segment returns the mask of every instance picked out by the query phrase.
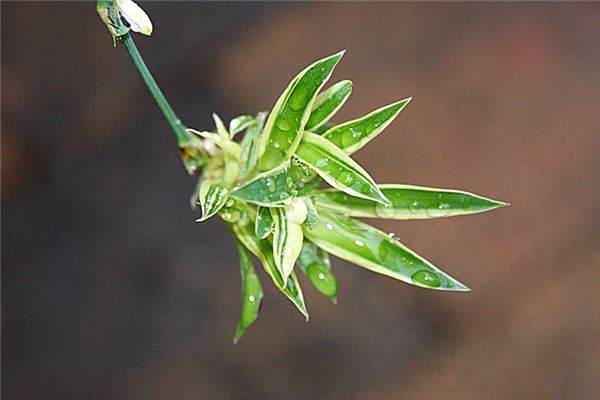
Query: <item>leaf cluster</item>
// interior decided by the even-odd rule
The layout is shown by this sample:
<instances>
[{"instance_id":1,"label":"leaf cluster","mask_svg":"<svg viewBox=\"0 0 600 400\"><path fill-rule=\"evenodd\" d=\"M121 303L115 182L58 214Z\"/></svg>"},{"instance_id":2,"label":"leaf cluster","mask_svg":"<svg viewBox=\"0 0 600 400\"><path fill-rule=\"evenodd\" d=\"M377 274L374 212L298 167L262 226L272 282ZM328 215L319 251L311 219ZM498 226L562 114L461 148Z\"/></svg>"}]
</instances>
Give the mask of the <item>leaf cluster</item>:
<instances>
[{"instance_id":1,"label":"leaf cluster","mask_svg":"<svg viewBox=\"0 0 600 400\"><path fill-rule=\"evenodd\" d=\"M242 284L242 313L234 339L236 343L258 316L263 295L262 287L251 260L255 255L276 287L308 318L304 297L296 274L299 269L319 292L335 301L338 285L331 269L330 254L375 272L424 288L451 291L468 291L467 287L402 244L395 235L383 232L354 218L424 219L481 213L507 204L467 192L396 184L379 185L351 156L387 128L412 99L408 98L377 109L362 117L338 124L329 123L352 93L352 82L344 80L322 90L342 56L341 52L320 60L307 67L292 80L269 113L261 112L255 116L245 115L232 119L228 126L215 114L215 131L187 130L194 137L183 150L188 171L201 171L199 183L192 199L192 205L200 205L202 212L200 222L217 215L224 220L235 238L240 257Z\"/></svg>"}]
</instances>

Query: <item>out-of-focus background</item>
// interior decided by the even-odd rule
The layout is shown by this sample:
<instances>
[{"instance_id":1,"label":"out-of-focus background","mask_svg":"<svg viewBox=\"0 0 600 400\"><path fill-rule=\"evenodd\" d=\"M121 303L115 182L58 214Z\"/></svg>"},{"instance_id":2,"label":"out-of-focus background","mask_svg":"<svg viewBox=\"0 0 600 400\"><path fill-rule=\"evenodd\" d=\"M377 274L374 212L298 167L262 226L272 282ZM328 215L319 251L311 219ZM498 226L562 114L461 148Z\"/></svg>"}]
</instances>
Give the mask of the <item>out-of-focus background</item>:
<instances>
[{"instance_id":1,"label":"out-of-focus background","mask_svg":"<svg viewBox=\"0 0 600 400\"><path fill-rule=\"evenodd\" d=\"M348 49L332 80L353 79L354 94L336 119L341 122L410 95L415 99L385 133L355 156L377 180L464 189L512 203L512 207L481 215L431 221L376 221L377 225L400 236L401 240L471 287L469 294L441 293L419 289L336 260L333 267L340 283L339 304L333 305L303 281L311 319L308 324L265 278L266 296L261 316L238 345L231 344L240 308L238 258L224 225L215 218L198 225L187 201L196 181L185 174L172 135L123 48L115 49L91 2L2 3L2 395L11 399L594 399L600 388L600 4L434 3L142 3L154 22L154 36L135 39L168 98L187 125L210 130L210 114L217 110L224 118L270 109L291 78L312 61L342 49Z\"/></svg>"}]
</instances>

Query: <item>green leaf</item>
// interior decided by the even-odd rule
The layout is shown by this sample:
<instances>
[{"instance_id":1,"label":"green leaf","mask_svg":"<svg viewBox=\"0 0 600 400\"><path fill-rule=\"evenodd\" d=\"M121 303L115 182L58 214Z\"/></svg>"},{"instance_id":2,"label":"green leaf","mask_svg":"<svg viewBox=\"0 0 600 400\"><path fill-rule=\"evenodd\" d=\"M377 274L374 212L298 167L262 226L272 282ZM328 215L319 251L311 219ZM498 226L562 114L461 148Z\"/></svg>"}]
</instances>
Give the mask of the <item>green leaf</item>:
<instances>
[{"instance_id":1,"label":"green leaf","mask_svg":"<svg viewBox=\"0 0 600 400\"><path fill-rule=\"evenodd\" d=\"M224 139L229 139L230 135L228 131L220 117L215 113L213 113L212 116L215 123L215 126L217 130L217 134Z\"/></svg>"},{"instance_id":2,"label":"green leaf","mask_svg":"<svg viewBox=\"0 0 600 400\"><path fill-rule=\"evenodd\" d=\"M336 125L329 123L325 123L319 127L312 130L310 131L316 134L321 136L330 129L334 127Z\"/></svg>"},{"instance_id":3,"label":"green leaf","mask_svg":"<svg viewBox=\"0 0 600 400\"><path fill-rule=\"evenodd\" d=\"M480 213L504 206L509 204L462 191L395 184L378 185L385 196L391 202L391 206L385 206L369 200L352 197L338 190L326 190L315 192L313 199L317 207L321 207L353 217L379 218L400 220L437 218Z\"/></svg>"},{"instance_id":4,"label":"green leaf","mask_svg":"<svg viewBox=\"0 0 600 400\"><path fill-rule=\"evenodd\" d=\"M259 160L259 170L266 171L273 169L290 159L297 147L310 114L311 109L318 92L329 78L334 68L342 57L343 51L315 62L295 77L277 101L268 118L261 141L262 154Z\"/></svg>"},{"instance_id":5,"label":"green leaf","mask_svg":"<svg viewBox=\"0 0 600 400\"><path fill-rule=\"evenodd\" d=\"M233 341L237 343L243 335L248 327L256 320L261 307L263 296L263 291L262 286L252 263L252 255L240 241L235 239L240 258L240 266L242 285L242 310Z\"/></svg>"},{"instance_id":6,"label":"green leaf","mask_svg":"<svg viewBox=\"0 0 600 400\"><path fill-rule=\"evenodd\" d=\"M254 117L247 115L243 115L237 117L230 121L229 128L229 132L231 139L238 133L246 129L253 124L257 123L256 122Z\"/></svg>"},{"instance_id":7,"label":"green leaf","mask_svg":"<svg viewBox=\"0 0 600 400\"><path fill-rule=\"evenodd\" d=\"M344 80L337 83L318 95L313 105L309 120L306 124L305 130L313 131L325 123L342 107L349 97L352 91L352 82L348 80Z\"/></svg>"},{"instance_id":8,"label":"green leaf","mask_svg":"<svg viewBox=\"0 0 600 400\"><path fill-rule=\"evenodd\" d=\"M288 175L289 162L274 170L269 171L259 175L245 184L235 189L231 192L231 196L237 199L246 201L255 204L268 207L281 206L292 197L297 194L297 190L292 179Z\"/></svg>"},{"instance_id":9,"label":"green leaf","mask_svg":"<svg viewBox=\"0 0 600 400\"><path fill-rule=\"evenodd\" d=\"M265 207L257 206L257 213L255 225L255 233L258 238L263 239L267 238L273 231L274 227L274 223L269 208Z\"/></svg>"},{"instance_id":10,"label":"green leaf","mask_svg":"<svg viewBox=\"0 0 600 400\"><path fill-rule=\"evenodd\" d=\"M337 293L337 280L330 270L329 254L309 241L305 241L303 245L302 250L298 259L298 264L303 272L305 273L313 285L319 292L335 301Z\"/></svg>"},{"instance_id":11,"label":"green leaf","mask_svg":"<svg viewBox=\"0 0 600 400\"><path fill-rule=\"evenodd\" d=\"M301 142L297 149L296 156L303 162L312 168L328 183L332 186L346 193L357 197L370 199L383 204L390 204L368 173L341 150L332 143L322 137L307 131L304 134Z\"/></svg>"},{"instance_id":12,"label":"green leaf","mask_svg":"<svg viewBox=\"0 0 600 400\"><path fill-rule=\"evenodd\" d=\"M225 204L228 198L228 190L216 181L207 179L201 182L199 192L199 198L202 211L202 217L197 220L198 223L206 220L216 214Z\"/></svg>"},{"instance_id":13,"label":"green leaf","mask_svg":"<svg viewBox=\"0 0 600 400\"><path fill-rule=\"evenodd\" d=\"M285 281L293 270L294 266L302 247L303 239L303 235L301 225L306 219L307 215L307 208L303 201L295 198L291 205L278 208L270 208L273 224L273 254L276 266L280 272Z\"/></svg>"},{"instance_id":14,"label":"green leaf","mask_svg":"<svg viewBox=\"0 0 600 400\"><path fill-rule=\"evenodd\" d=\"M326 251L338 257L375 272L418 286L431 289L453 291L469 291L466 286L438 269L429 262L383 232L361 222L347 217L343 215L321 210L318 221L312 229L304 227L304 234L311 241Z\"/></svg>"},{"instance_id":15,"label":"green leaf","mask_svg":"<svg viewBox=\"0 0 600 400\"><path fill-rule=\"evenodd\" d=\"M410 102L412 98L408 98L387 106L380 108L361 118L338 125L326 131L322 136L326 138L348 154L352 154L360 149L385 129L398 115L406 105Z\"/></svg>"},{"instance_id":16,"label":"green leaf","mask_svg":"<svg viewBox=\"0 0 600 400\"><path fill-rule=\"evenodd\" d=\"M253 172L257 165L260 148L259 141L261 132L263 128L266 117L265 111L257 114L255 120L256 124L249 126L248 129L241 142L242 152L241 150L240 160L241 170L238 177L241 181L245 179Z\"/></svg>"},{"instance_id":17,"label":"green leaf","mask_svg":"<svg viewBox=\"0 0 600 400\"><path fill-rule=\"evenodd\" d=\"M270 276L276 286L296 307L305 317L307 321L309 317L305 304L301 288L293 271L286 283L283 279L275 264L273 257L272 245L268 240L256 238L255 234L254 219L256 218L255 211L250 207L246 205L238 203L242 217L236 221L229 224L234 234L244 245L248 250L258 257L262 263L266 273Z\"/></svg>"}]
</instances>

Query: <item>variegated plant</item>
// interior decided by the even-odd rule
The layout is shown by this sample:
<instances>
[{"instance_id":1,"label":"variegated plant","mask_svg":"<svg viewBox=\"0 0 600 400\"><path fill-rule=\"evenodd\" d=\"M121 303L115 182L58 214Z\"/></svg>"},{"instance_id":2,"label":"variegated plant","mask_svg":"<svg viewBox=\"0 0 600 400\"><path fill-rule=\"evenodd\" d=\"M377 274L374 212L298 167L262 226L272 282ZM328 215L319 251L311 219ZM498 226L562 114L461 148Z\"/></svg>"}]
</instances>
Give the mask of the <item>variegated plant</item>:
<instances>
[{"instance_id":1,"label":"variegated plant","mask_svg":"<svg viewBox=\"0 0 600 400\"><path fill-rule=\"evenodd\" d=\"M318 290L335 301L337 293L337 282L331 270L330 254L375 272L424 288L451 291L469 291L467 287L403 245L399 239L354 218L424 219L481 213L507 204L466 192L396 184L379 185L350 157L387 128L412 99L407 98L376 110L360 118L338 124L329 123L351 94L352 82L344 80L322 90L342 56L341 52L317 61L302 71L292 80L269 113L261 112L255 116L243 115L231 120L227 127L216 114L214 131L184 130L145 67L128 31L128 26L122 24L117 3L100 1L106 8L104 16L112 16L110 28L114 37L125 45L176 134L188 173L200 175L198 186L192 197L192 205L202 207L199 222L218 215L233 234L239 252L242 281L242 313L234 339L236 343L257 317L263 295L261 283L252 263L252 255L256 256L275 285L308 320L308 314L297 274L299 269Z\"/></svg>"}]
</instances>

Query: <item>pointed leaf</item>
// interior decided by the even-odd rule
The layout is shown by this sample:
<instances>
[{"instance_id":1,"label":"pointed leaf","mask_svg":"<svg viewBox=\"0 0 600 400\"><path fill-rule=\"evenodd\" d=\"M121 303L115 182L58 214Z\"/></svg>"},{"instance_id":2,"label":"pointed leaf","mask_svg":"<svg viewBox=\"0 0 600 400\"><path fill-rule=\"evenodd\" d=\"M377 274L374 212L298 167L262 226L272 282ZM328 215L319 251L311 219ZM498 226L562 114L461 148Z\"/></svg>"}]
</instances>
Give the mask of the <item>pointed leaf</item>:
<instances>
[{"instance_id":1,"label":"pointed leaf","mask_svg":"<svg viewBox=\"0 0 600 400\"><path fill-rule=\"evenodd\" d=\"M254 233L255 232L254 221L256 217L255 212L251 207L238 203L243 216L236 221L229 224L234 234L244 245L248 250L258 257L262 263L266 273L271 277L276 286L296 307L305 317L308 321L308 313L305 305L302 291L294 271L285 283L282 277L275 265L271 243L267 240L257 238Z\"/></svg>"},{"instance_id":2,"label":"pointed leaf","mask_svg":"<svg viewBox=\"0 0 600 400\"><path fill-rule=\"evenodd\" d=\"M359 119L347 122L333 127L323 134L323 136L340 148L344 150L347 154L351 154L357 151L373 139L387 127L398 115L406 105L410 102L412 98L408 98L387 106L382 107Z\"/></svg>"},{"instance_id":3,"label":"pointed leaf","mask_svg":"<svg viewBox=\"0 0 600 400\"><path fill-rule=\"evenodd\" d=\"M299 199L295 199L291 205L279 208L270 208L271 215L273 220L273 253L275 264L282 276L285 281L293 270L297 258L301 251L303 240L303 235L301 225L306 218L307 214L306 204Z\"/></svg>"},{"instance_id":4,"label":"pointed leaf","mask_svg":"<svg viewBox=\"0 0 600 400\"><path fill-rule=\"evenodd\" d=\"M362 198L370 199L383 204L389 203L368 173L341 150L332 143L322 137L307 131L304 134L296 153L297 157L313 169L328 183L332 186L350 195Z\"/></svg>"},{"instance_id":5,"label":"pointed leaf","mask_svg":"<svg viewBox=\"0 0 600 400\"><path fill-rule=\"evenodd\" d=\"M277 169L258 175L253 179L240 187L234 189L231 193L232 197L255 204L268 207L281 206L292 197L297 194L297 190L292 179L288 175L289 162Z\"/></svg>"},{"instance_id":6,"label":"pointed leaf","mask_svg":"<svg viewBox=\"0 0 600 400\"><path fill-rule=\"evenodd\" d=\"M315 288L322 294L335 300L337 292L337 280L330 270L330 264L329 255L322 249L307 241L305 241L298 259L298 264L303 272L305 273Z\"/></svg>"},{"instance_id":7,"label":"pointed leaf","mask_svg":"<svg viewBox=\"0 0 600 400\"><path fill-rule=\"evenodd\" d=\"M237 117L230 121L229 127L229 131L230 137L234 137L238 133L246 129L250 126L256 122L254 117L247 115L243 115Z\"/></svg>"},{"instance_id":8,"label":"pointed leaf","mask_svg":"<svg viewBox=\"0 0 600 400\"><path fill-rule=\"evenodd\" d=\"M319 91L328 79L344 52L340 52L312 64L295 77L280 97L271 112L267 121L261 141L262 154L259 160L259 170L267 171L277 167L290 159L300 141L305 125L308 120L313 103Z\"/></svg>"},{"instance_id":9,"label":"pointed leaf","mask_svg":"<svg viewBox=\"0 0 600 400\"><path fill-rule=\"evenodd\" d=\"M225 204L228 198L228 190L213 180L202 180L199 191L199 198L202 211L202 217L196 221L201 222L206 220L216 214Z\"/></svg>"},{"instance_id":10,"label":"pointed leaf","mask_svg":"<svg viewBox=\"0 0 600 400\"><path fill-rule=\"evenodd\" d=\"M220 117L215 113L213 113L212 116L215 123L215 126L217 130L217 134L223 138L224 139L229 139L230 135L228 131Z\"/></svg>"},{"instance_id":11,"label":"pointed leaf","mask_svg":"<svg viewBox=\"0 0 600 400\"><path fill-rule=\"evenodd\" d=\"M402 220L417 219L427 219L480 213L504 206L509 204L462 191L395 184L378 185L385 196L391 202L391 206L385 206L369 200L352 197L338 190L324 190L316 192L313 199L317 206L353 217L377 218Z\"/></svg>"},{"instance_id":12,"label":"pointed leaf","mask_svg":"<svg viewBox=\"0 0 600 400\"><path fill-rule=\"evenodd\" d=\"M438 269L429 262L386 234L366 224L339 214L321 210L318 221L312 229L304 228L304 233L307 238L321 248L338 257L378 273L421 287L439 290L458 291L468 291L469 289L461 283Z\"/></svg>"},{"instance_id":13,"label":"pointed leaf","mask_svg":"<svg viewBox=\"0 0 600 400\"><path fill-rule=\"evenodd\" d=\"M234 338L234 343L238 342L246 330L257 318L261 307L263 296L262 286L253 266L252 259L252 255L240 241L235 239L240 258L240 266L242 285L242 310Z\"/></svg>"},{"instance_id":14,"label":"pointed leaf","mask_svg":"<svg viewBox=\"0 0 600 400\"><path fill-rule=\"evenodd\" d=\"M257 213L255 225L255 233L258 238L263 239L267 238L273 231L274 227L274 223L269 208L260 206L257 206Z\"/></svg>"},{"instance_id":15,"label":"pointed leaf","mask_svg":"<svg viewBox=\"0 0 600 400\"><path fill-rule=\"evenodd\" d=\"M349 97L352 91L352 82L348 80L344 80L337 83L318 95L313 105L310 117L305 127L305 130L313 131L328 121L343 105Z\"/></svg>"},{"instance_id":16,"label":"pointed leaf","mask_svg":"<svg viewBox=\"0 0 600 400\"><path fill-rule=\"evenodd\" d=\"M266 117L266 113L262 112L257 115L255 120L256 124L250 125L240 144L242 148L240 159L241 170L238 178L242 180L246 179L254 170L257 166L260 147L259 143L260 139L260 134L263 128Z\"/></svg>"}]
</instances>

